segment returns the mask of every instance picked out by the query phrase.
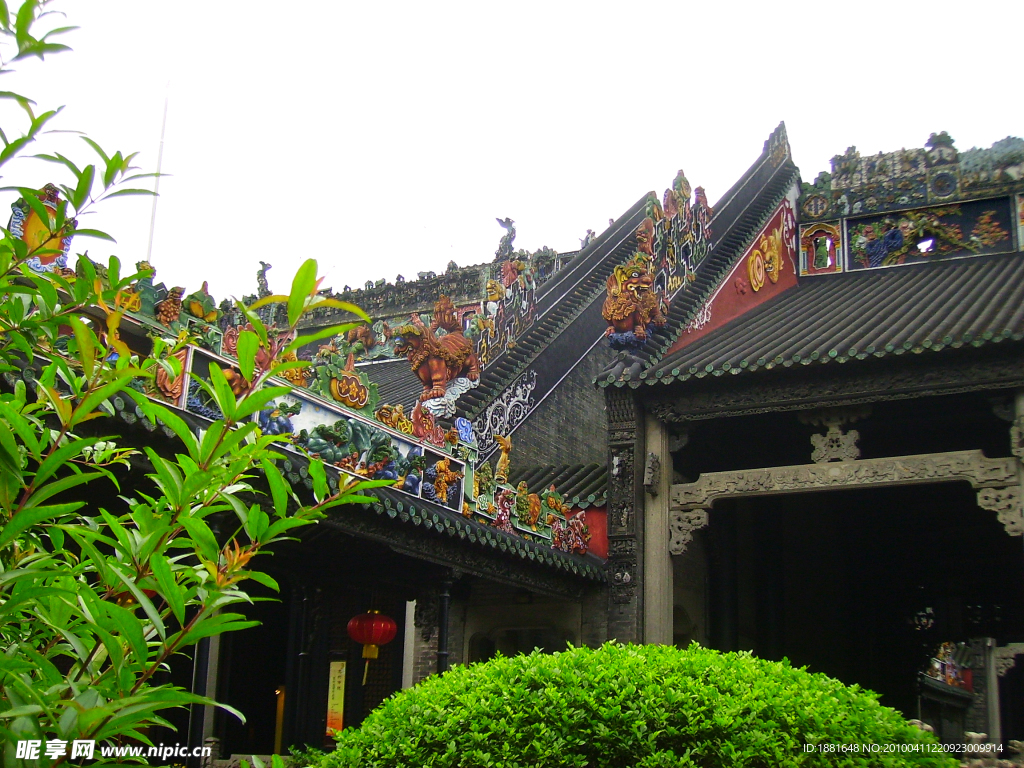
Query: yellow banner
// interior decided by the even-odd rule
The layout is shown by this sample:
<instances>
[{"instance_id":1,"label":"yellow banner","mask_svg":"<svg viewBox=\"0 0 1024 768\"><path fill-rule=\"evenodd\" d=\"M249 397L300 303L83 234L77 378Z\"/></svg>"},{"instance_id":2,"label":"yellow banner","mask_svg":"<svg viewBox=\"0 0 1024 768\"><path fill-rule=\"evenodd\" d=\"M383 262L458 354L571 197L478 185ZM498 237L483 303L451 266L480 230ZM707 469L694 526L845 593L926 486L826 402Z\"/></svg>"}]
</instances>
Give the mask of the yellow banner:
<instances>
[{"instance_id":1,"label":"yellow banner","mask_svg":"<svg viewBox=\"0 0 1024 768\"><path fill-rule=\"evenodd\" d=\"M329 691L327 715L327 733L329 737L335 731L340 731L343 727L344 701L345 697L346 661L331 661L330 666Z\"/></svg>"}]
</instances>

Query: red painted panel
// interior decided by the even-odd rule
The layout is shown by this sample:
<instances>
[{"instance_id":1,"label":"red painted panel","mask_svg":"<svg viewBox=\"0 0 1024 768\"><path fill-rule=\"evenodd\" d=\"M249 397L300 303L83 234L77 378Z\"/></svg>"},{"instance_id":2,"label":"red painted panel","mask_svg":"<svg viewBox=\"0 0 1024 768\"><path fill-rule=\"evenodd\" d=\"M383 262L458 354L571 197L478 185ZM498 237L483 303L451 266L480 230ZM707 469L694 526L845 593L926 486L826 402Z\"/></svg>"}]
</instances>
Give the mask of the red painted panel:
<instances>
[{"instance_id":1,"label":"red painted panel","mask_svg":"<svg viewBox=\"0 0 1024 768\"><path fill-rule=\"evenodd\" d=\"M695 318L665 354L666 357L797 284L797 241L795 219L791 203L787 198L754 239L746 252Z\"/></svg>"},{"instance_id":2,"label":"red painted panel","mask_svg":"<svg viewBox=\"0 0 1024 768\"><path fill-rule=\"evenodd\" d=\"M589 530L591 537L589 544L589 552L603 559L607 559L608 555L607 512L606 507L589 507L585 510L586 516L586 524Z\"/></svg>"}]
</instances>

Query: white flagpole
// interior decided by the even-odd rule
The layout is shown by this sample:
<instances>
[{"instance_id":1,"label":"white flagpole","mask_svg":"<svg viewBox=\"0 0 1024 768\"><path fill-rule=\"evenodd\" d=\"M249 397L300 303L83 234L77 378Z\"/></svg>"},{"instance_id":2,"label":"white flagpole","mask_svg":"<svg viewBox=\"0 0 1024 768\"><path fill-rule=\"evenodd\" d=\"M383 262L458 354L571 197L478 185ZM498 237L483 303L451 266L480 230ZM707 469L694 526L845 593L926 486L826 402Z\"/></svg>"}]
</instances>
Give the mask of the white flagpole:
<instances>
[{"instance_id":1,"label":"white flagpole","mask_svg":"<svg viewBox=\"0 0 1024 768\"><path fill-rule=\"evenodd\" d=\"M165 94L165 98L157 163L156 172L157 174L154 181L154 194L151 213L151 219L146 261L151 261L157 210L157 206L159 199L159 189L162 167L162 161L166 128L169 98L169 82Z\"/></svg>"}]
</instances>

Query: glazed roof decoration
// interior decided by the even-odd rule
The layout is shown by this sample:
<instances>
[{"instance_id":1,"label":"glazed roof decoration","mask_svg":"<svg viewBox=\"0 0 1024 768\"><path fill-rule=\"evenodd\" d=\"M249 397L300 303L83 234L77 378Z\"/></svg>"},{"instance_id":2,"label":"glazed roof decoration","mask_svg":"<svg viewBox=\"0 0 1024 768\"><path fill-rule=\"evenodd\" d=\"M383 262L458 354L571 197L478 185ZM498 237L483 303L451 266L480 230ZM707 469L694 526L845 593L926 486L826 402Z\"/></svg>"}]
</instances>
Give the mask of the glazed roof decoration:
<instances>
[{"instance_id":1,"label":"glazed roof decoration","mask_svg":"<svg viewBox=\"0 0 1024 768\"><path fill-rule=\"evenodd\" d=\"M821 172L812 184L804 182L799 207L802 221L817 221L931 205L951 203L1024 191L1024 140L1009 136L987 149L974 148L962 153L957 150L951 137L944 131L930 136L924 147L863 156L853 147L831 159L831 172Z\"/></svg>"},{"instance_id":2,"label":"glazed roof decoration","mask_svg":"<svg viewBox=\"0 0 1024 768\"><path fill-rule=\"evenodd\" d=\"M444 424L429 408L418 405L407 412L402 405L382 403L376 384L353 364L357 347L373 343L363 327L295 357L309 363L283 373L294 389L252 416L264 433L287 436L285 474L295 484L311 485L305 464L318 458L326 465L335 488L340 476L392 481L387 487L366 492L379 498L373 509L443 534L452 535L591 579L603 580L603 570L576 537L573 547L566 548L566 536L554 537L547 516L524 528L513 514L511 526L497 525L477 496L475 477L478 449L471 424L461 417ZM140 276L121 297L119 308L125 311L119 335L133 354L149 354L157 337L167 340L158 347L177 360L177 367L160 368L153 380L141 380L134 386L149 397L187 413L193 420L221 418L218 409L195 379L208 379L212 366L220 367L236 396L251 388L238 366L240 332L252 327L237 308L226 301L217 306L205 283L197 290L160 284L150 263L138 262ZM473 367L473 344L464 336L453 302L442 296L430 324L401 329L409 338L434 339L451 371L469 376ZM254 366L263 371L292 339L273 330L279 306L267 305L256 311L270 329L271 350L258 350ZM113 405L121 418L152 431L158 429L131 401L121 398ZM516 488L503 488L502 504L533 511L534 502ZM267 273L272 265L262 262L257 275L258 295L270 295ZM106 281L106 269L91 262L99 280ZM41 271L61 269L56 258ZM443 391L453 383L446 373L440 385ZM425 391L437 385L431 373ZM423 397L423 406L435 398Z\"/></svg>"},{"instance_id":3,"label":"glazed roof decoration","mask_svg":"<svg viewBox=\"0 0 1024 768\"><path fill-rule=\"evenodd\" d=\"M479 384L480 365L471 341L464 336L461 323L457 319L454 306L448 296L441 296L434 307L434 314L428 326L416 315L412 315L412 323L402 326L393 332L396 353L406 356L413 372L423 384L423 390L419 397L420 406L438 417L452 417L455 413L455 401L459 395Z\"/></svg>"},{"instance_id":4,"label":"glazed roof decoration","mask_svg":"<svg viewBox=\"0 0 1024 768\"><path fill-rule=\"evenodd\" d=\"M772 223L792 195L800 173L793 162L784 124L780 124L766 141L760 157L717 203L713 212L707 207L708 221L695 229L694 234L714 233L706 241L706 249L698 264L685 275L685 287L671 294L663 329L637 350L622 354L594 380L600 386L638 386L645 381L652 383L662 378L655 373L686 329L700 325L708 305L751 245ZM655 267L664 260L670 263L675 254L686 253L685 247L665 248L665 239L660 238L662 250L655 252ZM648 238L649 224L641 220L635 236L641 248ZM675 181L664 197L669 200L687 187ZM701 189L696 197L695 209L707 203ZM647 210L648 214L661 208L655 198ZM659 244L656 227L653 243Z\"/></svg>"},{"instance_id":5,"label":"glazed roof decoration","mask_svg":"<svg viewBox=\"0 0 1024 768\"><path fill-rule=\"evenodd\" d=\"M853 148L832 159L832 172L820 174L813 185L804 183L797 206L801 219L795 246L799 251L800 290L786 290L687 345L679 346L635 377L622 377L632 385L664 383L831 362L840 363L912 353L923 354L1024 340L1024 262L1020 257L1020 243L1024 242L1024 140L1009 137L988 148L959 152L947 133L933 134L924 148L863 157Z\"/></svg>"},{"instance_id":6,"label":"glazed roof decoration","mask_svg":"<svg viewBox=\"0 0 1024 768\"><path fill-rule=\"evenodd\" d=\"M52 184L46 184L39 192L38 197L30 200L20 198L12 204L12 214L8 226L10 233L28 244L30 249L36 252L27 262L29 269L39 273L53 272L72 273L68 266L68 258L72 235L57 239L52 237L48 238L49 230L40 214L44 212L53 217L61 201L58 188ZM68 222L73 230L77 223L73 220Z\"/></svg>"},{"instance_id":7,"label":"glazed roof decoration","mask_svg":"<svg viewBox=\"0 0 1024 768\"><path fill-rule=\"evenodd\" d=\"M609 324L605 335L613 349L635 349L643 346L647 341L649 329L651 333L664 327L667 321L662 308L667 309L667 303L663 293L654 291L654 282L650 267L652 258L639 250L629 262L615 267L607 282L607 296L602 307L602 315Z\"/></svg>"}]
</instances>

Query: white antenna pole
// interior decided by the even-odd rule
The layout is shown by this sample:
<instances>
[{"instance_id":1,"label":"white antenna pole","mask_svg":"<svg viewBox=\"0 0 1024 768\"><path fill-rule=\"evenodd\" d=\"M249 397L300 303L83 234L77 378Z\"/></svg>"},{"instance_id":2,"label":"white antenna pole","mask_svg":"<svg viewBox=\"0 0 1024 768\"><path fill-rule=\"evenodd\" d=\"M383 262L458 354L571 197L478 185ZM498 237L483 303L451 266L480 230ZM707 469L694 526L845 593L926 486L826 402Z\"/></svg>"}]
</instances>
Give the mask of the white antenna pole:
<instances>
[{"instance_id":1,"label":"white antenna pole","mask_svg":"<svg viewBox=\"0 0 1024 768\"><path fill-rule=\"evenodd\" d=\"M166 128L169 98L169 82L165 94L165 98L159 147L155 181L154 182L154 194L152 206L150 228L146 260L147 262L151 261L158 201L159 197L160 174L162 169L162 161Z\"/></svg>"}]
</instances>

